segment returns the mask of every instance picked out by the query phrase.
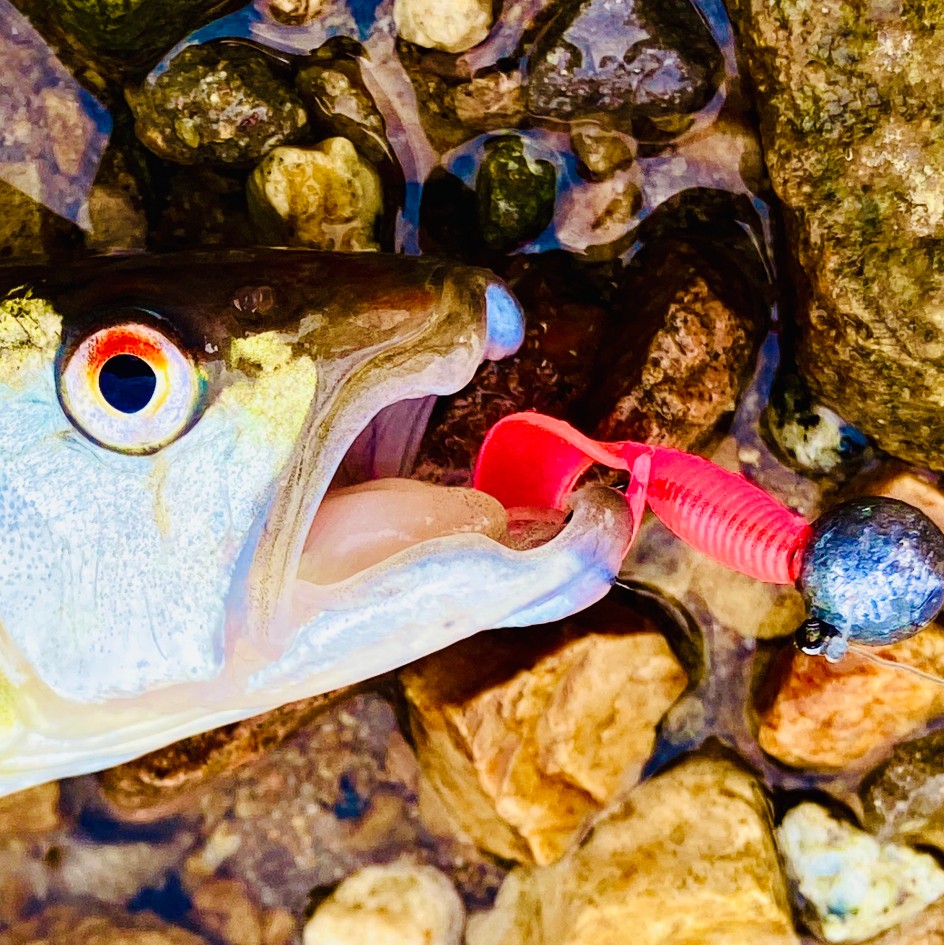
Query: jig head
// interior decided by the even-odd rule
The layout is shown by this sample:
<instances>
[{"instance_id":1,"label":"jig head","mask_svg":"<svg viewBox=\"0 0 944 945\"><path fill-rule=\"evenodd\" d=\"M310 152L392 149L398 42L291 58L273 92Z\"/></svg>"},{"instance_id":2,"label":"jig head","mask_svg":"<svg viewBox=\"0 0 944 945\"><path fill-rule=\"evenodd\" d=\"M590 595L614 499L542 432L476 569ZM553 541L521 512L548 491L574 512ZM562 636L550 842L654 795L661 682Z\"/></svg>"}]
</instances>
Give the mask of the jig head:
<instances>
[{"instance_id":1,"label":"jig head","mask_svg":"<svg viewBox=\"0 0 944 945\"><path fill-rule=\"evenodd\" d=\"M604 443L586 437L566 423L534 412L506 416L489 431L478 456L474 486L494 496L507 507L565 507L565 498L594 463L639 474L647 466L636 461L648 456L648 481L640 488L648 506L670 531L697 550L728 567L770 584L795 584L803 595L810 616L795 633L795 645L805 653L838 661L850 647L879 646L909 638L933 620L944 604L944 535L924 513L900 500L872 497L844 502L811 523L741 476L724 469L703 458L677 450L627 441ZM913 669L872 655L871 660L908 670Z\"/></svg>"}]
</instances>

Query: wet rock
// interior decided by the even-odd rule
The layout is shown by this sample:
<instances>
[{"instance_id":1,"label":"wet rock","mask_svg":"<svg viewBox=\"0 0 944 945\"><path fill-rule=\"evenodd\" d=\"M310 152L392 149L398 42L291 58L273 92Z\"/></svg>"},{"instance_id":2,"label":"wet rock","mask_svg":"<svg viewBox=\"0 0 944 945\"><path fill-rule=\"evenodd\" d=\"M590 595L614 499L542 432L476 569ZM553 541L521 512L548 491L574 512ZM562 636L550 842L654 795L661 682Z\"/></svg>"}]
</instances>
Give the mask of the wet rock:
<instances>
[{"instance_id":1,"label":"wet rock","mask_svg":"<svg viewBox=\"0 0 944 945\"><path fill-rule=\"evenodd\" d=\"M637 538L624 563L622 574L624 579L656 588L666 597L686 605L705 609L716 622L747 640L773 639L791 636L807 615L802 595L793 586L766 584L727 568L680 541L655 519L648 519L643 523ZM724 454L716 452L711 459L728 469L733 466Z\"/></svg>"},{"instance_id":2,"label":"wet rock","mask_svg":"<svg viewBox=\"0 0 944 945\"><path fill-rule=\"evenodd\" d=\"M744 61L756 91L764 149L773 187L782 203L795 267L788 280L798 288L799 364L815 396L878 442L879 447L912 461L944 469L944 430L940 423L940 390L944 366L939 313L944 303L940 258L944 228L942 122L944 115L944 38L937 26L942 12L938 2L915 7L894 3L811 5L795 2L773 5L761 0L736 0L730 11L741 36Z\"/></svg>"},{"instance_id":3,"label":"wet rock","mask_svg":"<svg viewBox=\"0 0 944 945\"><path fill-rule=\"evenodd\" d=\"M89 194L88 206L91 229L86 238L86 247L97 251L144 249L147 243L148 225L141 183L135 164L133 144L107 149Z\"/></svg>"},{"instance_id":4,"label":"wet rock","mask_svg":"<svg viewBox=\"0 0 944 945\"><path fill-rule=\"evenodd\" d=\"M178 166L168 168L169 184L161 205L157 222L151 233L151 248L165 250L201 246L220 246L227 247L252 245L255 241L249 219L244 175L203 166Z\"/></svg>"},{"instance_id":5,"label":"wet rock","mask_svg":"<svg viewBox=\"0 0 944 945\"><path fill-rule=\"evenodd\" d=\"M493 17L491 0L394 0L393 15L398 34L404 40L422 47L442 50L452 53L462 52L481 42L489 32Z\"/></svg>"},{"instance_id":6,"label":"wet rock","mask_svg":"<svg viewBox=\"0 0 944 945\"><path fill-rule=\"evenodd\" d=\"M317 909L305 927L303 938L304 945L413 945L459 945L464 924L464 908L461 900L447 877L433 867L416 865L405 859L387 865L366 867L349 876Z\"/></svg>"},{"instance_id":7,"label":"wet rock","mask_svg":"<svg viewBox=\"0 0 944 945\"><path fill-rule=\"evenodd\" d=\"M631 164L635 159L638 148L636 141L624 133L607 129L594 122L580 122L571 129L571 142L576 154L592 177L598 180L603 179Z\"/></svg>"},{"instance_id":8,"label":"wet rock","mask_svg":"<svg viewBox=\"0 0 944 945\"><path fill-rule=\"evenodd\" d=\"M520 867L507 876L493 910L470 918L467 945L620 945L630 938L635 945L683 945L797 945L770 824L768 807L757 781L738 766L722 757L694 757L635 788L621 805L596 824L584 843L551 867Z\"/></svg>"},{"instance_id":9,"label":"wet rock","mask_svg":"<svg viewBox=\"0 0 944 945\"><path fill-rule=\"evenodd\" d=\"M709 101L719 83L722 66L721 54L702 19L688 0L654 3L643 0L583 0L567 3L537 41L529 62L528 107L533 114L567 121L599 115L623 127L648 132L648 122L696 112Z\"/></svg>"},{"instance_id":10,"label":"wet rock","mask_svg":"<svg viewBox=\"0 0 944 945\"><path fill-rule=\"evenodd\" d=\"M497 882L499 871L482 860L471 848L446 837L431 834L418 814L417 791L419 775L414 757L401 736L392 707L378 696L359 696L348 700L271 752L244 767L200 797L200 805L212 818L212 826L186 859L182 873L185 889L195 889L217 874L240 881L262 908L301 914L312 890L329 888L360 867L388 861L406 853L449 873L473 903L486 899Z\"/></svg>"},{"instance_id":11,"label":"wet rock","mask_svg":"<svg viewBox=\"0 0 944 945\"><path fill-rule=\"evenodd\" d=\"M307 116L296 93L277 76L267 56L251 47L207 45L185 47L156 79L126 90L126 97L134 115L136 132L141 141L160 158L181 163L212 163L246 165L257 161L277 146L297 140L305 129Z\"/></svg>"},{"instance_id":12,"label":"wet rock","mask_svg":"<svg viewBox=\"0 0 944 945\"><path fill-rule=\"evenodd\" d=\"M513 127L522 121L526 113L523 87L520 73L493 72L482 76L474 76L469 82L457 87L452 91L456 116L462 125L472 130L481 131Z\"/></svg>"},{"instance_id":13,"label":"wet rock","mask_svg":"<svg viewBox=\"0 0 944 945\"><path fill-rule=\"evenodd\" d=\"M487 430L503 416L531 408L555 416L569 418L596 378L595 365L608 325L607 300L597 291L592 274L570 255L547 253L537 256L519 255L503 274L528 314L524 344L514 357L483 364L470 385L453 397L439 399L421 445L414 473L416 477L449 485L470 485L473 465Z\"/></svg>"},{"instance_id":14,"label":"wet rock","mask_svg":"<svg viewBox=\"0 0 944 945\"><path fill-rule=\"evenodd\" d=\"M61 819L59 808L59 784L53 782L0 798L0 838L25 834L46 833L54 830L60 825Z\"/></svg>"},{"instance_id":15,"label":"wet rock","mask_svg":"<svg viewBox=\"0 0 944 945\"><path fill-rule=\"evenodd\" d=\"M80 232L28 196L21 190L0 179L0 205L4 209L0 219L0 260L46 255L79 243ZM23 175L33 178L36 169L24 164Z\"/></svg>"},{"instance_id":16,"label":"wet rock","mask_svg":"<svg viewBox=\"0 0 944 945\"><path fill-rule=\"evenodd\" d=\"M621 332L608 343L600 374L608 380L590 396L590 413L596 420L596 435L603 439L632 439L688 450L703 448L721 423L732 414L740 393L751 374L763 324L749 282L699 248L673 241L657 242L634 258L622 290L630 313Z\"/></svg>"},{"instance_id":17,"label":"wet rock","mask_svg":"<svg viewBox=\"0 0 944 945\"><path fill-rule=\"evenodd\" d=\"M476 181L476 191L479 225L485 244L494 249L507 250L529 241L541 233L553 219L556 190L556 170L551 162L536 157L525 139L515 136L505 136L494 140L486 146L486 155L479 169Z\"/></svg>"},{"instance_id":18,"label":"wet rock","mask_svg":"<svg viewBox=\"0 0 944 945\"><path fill-rule=\"evenodd\" d=\"M340 690L286 705L270 712L185 739L129 762L104 771L99 776L104 796L115 813L129 820L145 821L165 816L193 803L193 797L222 775L228 774L270 752L339 701L350 695L351 690Z\"/></svg>"},{"instance_id":19,"label":"wet rock","mask_svg":"<svg viewBox=\"0 0 944 945\"><path fill-rule=\"evenodd\" d=\"M321 14L325 5L325 0L268 0L266 8L270 15L279 22L291 25L305 25L315 21Z\"/></svg>"},{"instance_id":20,"label":"wet rock","mask_svg":"<svg viewBox=\"0 0 944 945\"><path fill-rule=\"evenodd\" d=\"M938 528L944 530L944 495L938 486L923 475L910 469L886 468L862 483L862 491L866 494L898 499L918 508L933 521Z\"/></svg>"},{"instance_id":21,"label":"wet rock","mask_svg":"<svg viewBox=\"0 0 944 945\"><path fill-rule=\"evenodd\" d=\"M664 638L646 618L606 603L560 625L482 634L410 666L401 672L423 773L459 829L481 847L505 858L545 864L558 860L589 818L604 808L620 787L636 782L652 750L659 720L687 685L687 675Z\"/></svg>"},{"instance_id":22,"label":"wet rock","mask_svg":"<svg viewBox=\"0 0 944 945\"><path fill-rule=\"evenodd\" d=\"M380 249L374 234L382 208L381 182L374 168L359 155L351 142L336 136L309 148L280 147L271 152L251 175L247 187L247 194L250 216L259 238L271 245L305 246L317 249L354 252Z\"/></svg>"},{"instance_id":23,"label":"wet rock","mask_svg":"<svg viewBox=\"0 0 944 945\"><path fill-rule=\"evenodd\" d=\"M944 945L944 900L939 899L913 919L905 922L869 940L869 945Z\"/></svg>"},{"instance_id":24,"label":"wet rock","mask_svg":"<svg viewBox=\"0 0 944 945\"><path fill-rule=\"evenodd\" d=\"M315 64L302 69L296 77L296 87L313 122L333 136L349 139L356 149L375 164L390 158L391 154L386 137L383 117L363 84L359 67L355 62L336 60L324 65Z\"/></svg>"},{"instance_id":25,"label":"wet rock","mask_svg":"<svg viewBox=\"0 0 944 945\"><path fill-rule=\"evenodd\" d=\"M944 733L936 733L896 746L890 757L869 774L862 784L860 792L865 827L884 838L944 848Z\"/></svg>"},{"instance_id":26,"label":"wet rock","mask_svg":"<svg viewBox=\"0 0 944 945\"><path fill-rule=\"evenodd\" d=\"M568 188L562 197L555 222L555 234L562 248L586 255L593 260L616 259L630 248L638 221L637 215L643 203L640 187L640 176L631 169L615 173L600 181L582 181Z\"/></svg>"},{"instance_id":27,"label":"wet rock","mask_svg":"<svg viewBox=\"0 0 944 945\"><path fill-rule=\"evenodd\" d=\"M795 883L809 920L826 942L861 942L919 914L930 904L944 895L944 872L931 856L898 844L882 843L863 831L834 818L820 805L807 802L789 811L776 833L787 871Z\"/></svg>"},{"instance_id":28,"label":"wet rock","mask_svg":"<svg viewBox=\"0 0 944 945\"><path fill-rule=\"evenodd\" d=\"M263 945L263 914L253 901L244 885L237 880L221 879L211 879L199 886L192 895L191 919L199 928L228 945Z\"/></svg>"},{"instance_id":29,"label":"wet rock","mask_svg":"<svg viewBox=\"0 0 944 945\"><path fill-rule=\"evenodd\" d=\"M797 375L789 373L777 378L768 404L762 417L764 431L775 449L793 466L811 476L849 476L873 455L868 440L862 433L831 410L813 400L806 386Z\"/></svg>"},{"instance_id":30,"label":"wet rock","mask_svg":"<svg viewBox=\"0 0 944 945\"><path fill-rule=\"evenodd\" d=\"M832 665L824 658L795 653L786 668L774 671L760 700L758 741L764 752L793 767L837 769L852 765L863 766L944 712L944 689L939 682L919 677L894 666L884 667L868 661L852 651L838 663ZM910 639L889 647L869 648L878 656L940 676L944 670L944 630L935 623Z\"/></svg>"},{"instance_id":31,"label":"wet rock","mask_svg":"<svg viewBox=\"0 0 944 945\"><path fill-rule=\"evenodd\" d=\"M52 15L65 32L93 52L123 59L123 69L133 64L145 64L155 59L203 22L208 22L221 7L220 0L61 0L51 6Z\"/></svg>"},{"instance_id":32,"label":"wet rock","mask_svg":"<svg viewBox=\"0 0 944 945\"><path fill-rule=\"evenodd\" d=\"M80 905L58 905L49 907L36 916L0 934L0 945L60 945L64 942L74 945L206 945L205 940L183 929L167 924L148 912L127 913L105 908L92 902L85 902Z\"/></svg>"}]
</instances>

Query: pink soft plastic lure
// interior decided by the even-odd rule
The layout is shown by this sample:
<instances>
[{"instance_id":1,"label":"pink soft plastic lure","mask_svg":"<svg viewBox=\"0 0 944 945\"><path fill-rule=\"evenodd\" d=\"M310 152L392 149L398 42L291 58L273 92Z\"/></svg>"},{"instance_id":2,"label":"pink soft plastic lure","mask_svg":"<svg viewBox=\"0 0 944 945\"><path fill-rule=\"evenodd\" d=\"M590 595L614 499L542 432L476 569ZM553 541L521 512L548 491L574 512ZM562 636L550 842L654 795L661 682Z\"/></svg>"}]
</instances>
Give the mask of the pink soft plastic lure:
<instances>
[{"instance_id":1,"label":"pink soft plastic lure","mask_svg":"<svg viewBox=\"0 0 944 945\"><path fill-rule=\"evenodd\" d=\"M871 497L841 504L812 524L740 475L721 468L703 458L673 449L627 441L604 443L588 438L565 422L536 413L519 413L502 419L486 435L474 474L474 486L498 499L506 507L566 507L567 496L594 463L630 472L633 499L643 496L650 509L678 538L724 565L763 582L782 585L796 584L804 595L811 615L797 631L796 643L804 652L838 660L850 645L882 645L903 640L931 622L944 604L944 534L919 510L895 500Z\"/></svg>"}]
</instances>

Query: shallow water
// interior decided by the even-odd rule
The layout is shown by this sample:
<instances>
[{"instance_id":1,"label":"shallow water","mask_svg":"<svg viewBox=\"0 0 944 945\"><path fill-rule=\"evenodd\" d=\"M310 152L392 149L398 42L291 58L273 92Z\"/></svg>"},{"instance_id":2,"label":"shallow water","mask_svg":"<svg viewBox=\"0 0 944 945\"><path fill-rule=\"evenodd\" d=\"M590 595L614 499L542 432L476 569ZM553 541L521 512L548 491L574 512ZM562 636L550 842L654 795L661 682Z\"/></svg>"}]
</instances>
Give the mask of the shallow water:
<instances>
[{"instance_id":1,"label":"shallow water","mask_svg":"<svg viewBox=\"0 0 944 945\"><path fill-rule=\"evenodd\" d=\"M779 370L792 371L790 312L781 304L781 222L769 193L754 121L737 73L733 32L720 0L696 0L723 59L723 77L707 103L674 131L648 138L620 132L637 152L627 165L600 179L589 173L572 138L573 124L524 113L513 127L469 128L460 143L437 147L414 80L424 69L447 89L496 70L522 78L552 3L547 0L509 0L487 39L466 53L423 52L410 61L397 41L391 2L328 1L312 24L290 27L269 15L266 0L257 0L182 37L140 81L153 87L186 47L221 42L262 48L288 76L330 40L353 40L356 53L339 57L360 67L364 87L382 116L394 166L382 168L386 205L377 230L381 249L406 254L453 252L465 262L492 267L515 287L533 277L553 297L552 274L562 253L584 281L575 292L600 314L601 348L633 312L619 291L627 268L645 249L671 239L717 250L728 271L753 287L755 308L763 313L753 378L739 393L736 409L711 425L696 447L812 519L847 485L840 479L809 475L777 454L762 431ZM193 889L210 876L237 877L249 885L262 910L288 910L297 940L301 921L336 883L359 867L407 853L447 872L471 909L489 906L508 866L427 819L421 809L422 779L412 752L402 691L394 677L380 680L312 718L278 748L256 751L251 762L223 778L189 805L120 812L106 800L109 780L92 775L61 782L58 823L0 843L0 886L23 916L53 902L101 902L135 911L147 910L214 938L194 911ZM802 792L829 797L857 812L864 766L830 773L789 768L763 753L757 741L761 678L790 654L789 627L771 640L757 641L752 625L758 607L769 607L777 592L741 604L721 571L699 571L689 552L659 524L648 521L627 560L613 600L636 610L654 607L693 682L664 718L646 777L713 738L729 746L760 773L779 813ZM29 140L0 143L0 176L72 223L89 227L88 198L112 126L108 112L73 80L31 29L25 32L35 67L79 110L87 137L77 149L76 124L33 123ZM529 165L549 164L555 171L554 213L548 225L509 250L483 246L475 234L474 194L493 141L514 134ZM518 409L540 406L539 382L553 389L564 359L553 343L560 313L544 302L532 314L531 362L518 362L496 385ZM194 247L204 241L253 241L241 191L250 169L240 165L215 171L222 225L208 216L206 233L172 237L177 248ZM199 172L147 155L153 193L146 196L149 246L166 248L159 233L175 180L199 183ZM613 196L614 180L640 194L633 212L599 223ZM101 79L113 110L127 120L118 78ZM0 37L21 29L19 15L0 0ZM80 153L70 173L50 158L65 141ZM576 395L560 412L579 419L586 402ZM76 233L49 252L61 258L75 251ZM861 477L883 464L874 452L853 473ZM0 61L0 89L21 80ZM227 227L230 198L243 229ZM468 472L438 468L423 479ZM29 166L35 186L23 186L22 168ZM432 423L449 417L450 405L442 404ZM465 448L469 430L456 428L455 437ZM0 930L17 915L0 913Z\"/></svg>"}]
</instances>

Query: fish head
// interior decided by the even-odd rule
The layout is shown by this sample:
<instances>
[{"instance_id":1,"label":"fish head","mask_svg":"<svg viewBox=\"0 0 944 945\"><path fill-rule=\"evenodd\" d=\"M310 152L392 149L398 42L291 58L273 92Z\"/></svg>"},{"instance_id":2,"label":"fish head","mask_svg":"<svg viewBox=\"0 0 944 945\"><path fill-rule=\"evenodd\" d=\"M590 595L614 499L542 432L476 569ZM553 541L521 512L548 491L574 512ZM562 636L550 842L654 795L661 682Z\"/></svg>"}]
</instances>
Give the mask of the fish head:
<instances>
[{"instance_id":1,"label":"fish head","mask_svg":"<svg viewBox=\"0 0 944 945\"><path fill-rule=\"evenodd\" d=\"M429 259L254 250L167 256L93 259L62 270L3 270L0 300L0 794L57 777L101 769L195 733L387 671L482 629L554 620L602 597L620 563L634 523L622 496L601 487L582 494L561 534L536 549L509 548L504 510L483 494L405 481L434 397L461 390L484 359L509 355L523 339L522 313L507 288L489 272Z\"/></svg>"}]
</instances>

